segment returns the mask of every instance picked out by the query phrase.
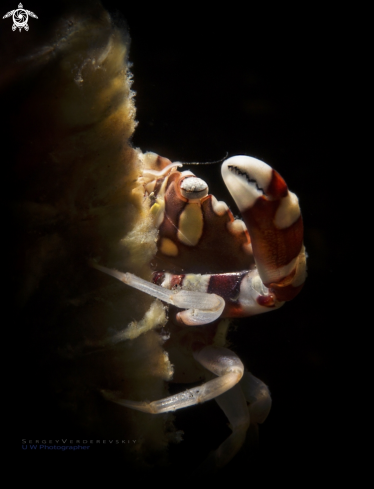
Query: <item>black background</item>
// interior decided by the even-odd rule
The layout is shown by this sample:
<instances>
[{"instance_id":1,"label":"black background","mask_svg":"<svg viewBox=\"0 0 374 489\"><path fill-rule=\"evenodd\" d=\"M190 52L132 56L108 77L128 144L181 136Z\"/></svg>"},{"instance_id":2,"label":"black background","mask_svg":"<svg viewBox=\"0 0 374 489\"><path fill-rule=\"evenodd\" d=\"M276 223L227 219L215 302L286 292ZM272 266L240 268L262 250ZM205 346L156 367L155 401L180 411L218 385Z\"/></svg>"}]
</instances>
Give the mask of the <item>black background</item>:
<instances>
[{"instance_id":1,"label":"black background","mask_svg":"<svg viewBox=\"0 0 374 489\"><path fill-rule=\"evenodd\" d=\"M251 371L268 384L272 394L273 406L268 419L260 428L258 454L250 456L250 449L244 450L223 470L221 477L244 478L249 483L256 478L272 481L302 483L315 476L320 479L335 476L333 453L341 450L339 426L344 399L336 386L339 379L336 353L342 335L334 283L342 261L346 258L343 243L346 239L339 221L341 200L337 177L340 163L336 145L345 143L335 134L344 117L345 102L340 98L342 78L340 61L343 49L333 13L312 11L312 6L295 9L277 8L232 2L224 7L183 4L175 4L173 8L139 3L130 5L116 1L103 1L104 6L118 18L126 19L131 38L130 60L133 64L138 126L132 143L144 151L150 150L174 160L200 162L213 161L237 154L247 154L266 161L282 175L299 198L305 225L305 244L308 254L308 278L301 295L278 311L236 322L236 330L229 335L232 347ZM227 420L214 402L177 412L175 425L185 432L184 442L170 449L170 457L180 472L170 469L169 477L189 476L196 463L228 435ZM238 211L221 181L220 168L220 164L190 168L207 181L212 194L228 203L236 216ZM26 7L38 14L41 23L45 9L40 2L34 1ZM9 2L4 2L4 13L14 7ZM121 468L112 466L110 472L119 472Z\"/></svg>"}]
</instances>

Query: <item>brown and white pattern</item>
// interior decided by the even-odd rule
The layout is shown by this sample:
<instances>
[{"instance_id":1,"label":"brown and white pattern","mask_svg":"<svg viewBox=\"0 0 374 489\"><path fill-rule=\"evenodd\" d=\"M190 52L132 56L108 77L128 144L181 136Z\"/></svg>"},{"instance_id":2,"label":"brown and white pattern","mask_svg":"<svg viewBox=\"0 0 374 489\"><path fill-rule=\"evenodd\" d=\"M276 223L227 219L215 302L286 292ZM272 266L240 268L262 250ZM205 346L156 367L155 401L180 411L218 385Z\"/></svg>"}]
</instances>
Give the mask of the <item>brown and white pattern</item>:
<instances>
[{"instance_id":1,"label":"brown and white pattern","mask_svg":"<svg viewBox=\"0 0 374 489\"><path fill-rule=\"evenodd\" d=\"M215 398L227 416L234 432L203 464L202 471L209 471L228 462L242 446L252 413L256 422L264 422L271 406L271 397L266 385L246 371L239 358L221 343L218 347L214 340L220 333L220 318L244 317L270 311L283 305L285 301L293 299L302 288L306 275L306 257L303 242L303 225L297 197L289 191L282 177L264 162L247 156L237 156L227 159L222 166L222 176L242 215L243 220L235 219L226 204L218 201L208 193L208 185L189 171L177 171L181 164L149 153L142 156L145 167L141 179L150 207L150 215L158 232L156 256L152 259L153 279L151 283L129 273L123 273L93 264L98 269L115 277L125 283L154 297L171 306L169 323L172 333L166 344L169 352L176 357L177 366L192 382L198 365L219 376L197 387L166 398L150 402L118 398L113 393L103 392L104 397L125 407L152 414L173 411ZM247 401L252 403L248 412Z\"/></svg>"}]
</instances>

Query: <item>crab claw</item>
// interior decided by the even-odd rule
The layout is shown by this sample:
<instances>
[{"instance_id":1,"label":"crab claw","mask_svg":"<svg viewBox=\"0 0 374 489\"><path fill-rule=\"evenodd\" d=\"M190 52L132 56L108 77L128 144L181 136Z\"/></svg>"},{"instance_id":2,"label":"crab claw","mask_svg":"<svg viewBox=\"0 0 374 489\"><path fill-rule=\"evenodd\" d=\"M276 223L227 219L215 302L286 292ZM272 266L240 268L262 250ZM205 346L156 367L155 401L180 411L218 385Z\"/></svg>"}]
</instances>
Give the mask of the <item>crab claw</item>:
<instances>
[{"instance_id":1,"label":"crab claw","mask_svg":"<svg viewBox=\"0 0 374 489\"><path fill-rule=\"evenodd\" d=\"M255 259L259 274L263 282L280 301L291 300L302 288L306 275L306 260L305 249L303 245L303 224L297 196L288 190L286 183L280 175L267 164L254 158L246 156L236 156L228 159L222 164L222 176L241 213L250 235Z\"/></svg>"}]
</instances>

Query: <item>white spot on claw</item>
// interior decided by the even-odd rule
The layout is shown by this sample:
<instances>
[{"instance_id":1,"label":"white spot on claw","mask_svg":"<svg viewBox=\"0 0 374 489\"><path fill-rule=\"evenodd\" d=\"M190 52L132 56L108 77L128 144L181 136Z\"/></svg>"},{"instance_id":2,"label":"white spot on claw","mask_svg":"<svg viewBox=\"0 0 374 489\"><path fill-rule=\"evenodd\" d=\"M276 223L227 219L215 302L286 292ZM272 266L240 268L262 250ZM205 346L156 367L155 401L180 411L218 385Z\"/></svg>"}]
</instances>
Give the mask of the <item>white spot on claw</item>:
<instances>
[{"instance_id":1,"label":"white spot on claw","mask_svg":"<svg viewBox=\"0 0 374 489\"><path fill-rule=\"evenodd\" d=\"M259 274L261 278L264 283L275 283L279 282L284 278L288 276L294 270L296 263L298 257L292 259L288 264L280 267L272 268L269 264L263 265L256 261Z\"/></svg>"},{"instance_id":2,"label":"white spot on claw","mask_svg":"<svg viewBox=\"0 0 374 489\"><path fill-rule=\"evenodd\" d=\"M277 210L275 215L274 222L275 226L279 229L284 229L289 227L295 222L296 222L300 215L300 210L297 196L293 192L288 192L288 195L280 200L280 204Z\"/></svg>"}]
</instances>

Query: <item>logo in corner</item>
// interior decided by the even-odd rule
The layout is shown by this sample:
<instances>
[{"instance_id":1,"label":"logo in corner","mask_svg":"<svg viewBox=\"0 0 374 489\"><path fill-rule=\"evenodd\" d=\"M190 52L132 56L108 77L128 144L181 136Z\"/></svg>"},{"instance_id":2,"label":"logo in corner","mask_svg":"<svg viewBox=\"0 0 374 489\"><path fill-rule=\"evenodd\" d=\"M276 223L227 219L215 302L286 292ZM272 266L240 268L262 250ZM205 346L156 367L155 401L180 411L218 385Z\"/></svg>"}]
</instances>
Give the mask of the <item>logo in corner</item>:
<instances>
[{"instance_id":1,"label":"logo in corner","mask_svg":"<svg viewBox=\"0 0 374 489\"><path fill-rule=\"evenodd\" d=\"M28 22L28 18L29 16L37 19L39 18L32 12L24 9L22 4L21 3L18 5L18 9L13 10L9 12L3 16L3 19L13 16L13 21L12 30L14 31L18 28L20 32L23 27L27 32L29 29Z\"/></svg>"}]
</instances>

